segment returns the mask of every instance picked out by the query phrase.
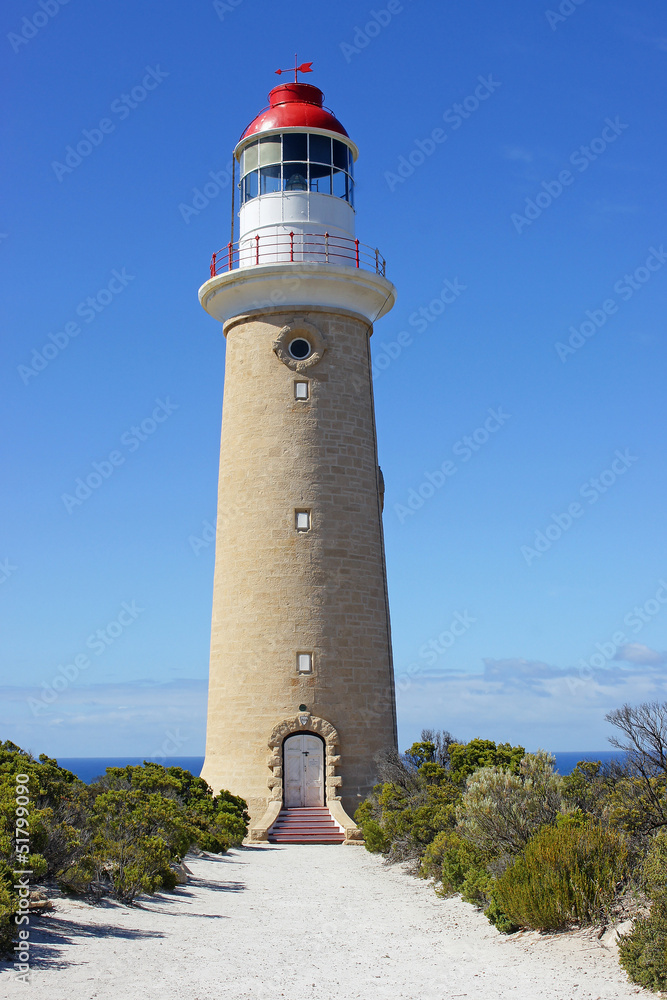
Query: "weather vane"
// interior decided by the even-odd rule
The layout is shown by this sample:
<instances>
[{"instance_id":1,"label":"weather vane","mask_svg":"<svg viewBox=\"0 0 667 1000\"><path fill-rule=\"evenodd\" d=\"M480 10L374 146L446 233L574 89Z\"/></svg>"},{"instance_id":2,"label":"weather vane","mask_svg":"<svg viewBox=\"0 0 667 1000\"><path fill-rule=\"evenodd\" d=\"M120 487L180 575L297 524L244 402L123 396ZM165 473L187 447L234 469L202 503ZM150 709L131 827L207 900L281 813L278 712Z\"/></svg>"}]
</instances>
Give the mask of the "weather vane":
<instances>
[{"instance_id":1,"label":"weather vane","mask_svg":"<svg viewBox=\"0 0 667 1000\"><path fill-rule=\"evenodd\" d=\"M293 68L285 69L279 69L275 71L279 76L283 73L291 72L293 71L295 75L295 83L298 83L298 72L305 73L312 72L312 62L305 62L300 65L297 65L297 55L295 52L295 64Z\"/></svg>"}]
</instances>

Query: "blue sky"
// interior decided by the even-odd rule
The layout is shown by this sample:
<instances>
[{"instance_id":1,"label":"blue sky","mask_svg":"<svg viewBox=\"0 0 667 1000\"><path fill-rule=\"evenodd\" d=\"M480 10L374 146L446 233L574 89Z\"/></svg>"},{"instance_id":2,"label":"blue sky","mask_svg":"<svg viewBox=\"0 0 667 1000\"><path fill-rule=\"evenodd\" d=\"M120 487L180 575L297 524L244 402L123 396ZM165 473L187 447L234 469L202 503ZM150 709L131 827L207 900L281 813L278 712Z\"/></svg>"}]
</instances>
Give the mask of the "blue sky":
<instances>
[{"instance_id":1,"label":"blue sky","mask_svg":"<svg viewBox=\"0 0 667 1000\"><path fill-rule=\"evenodd\" d=\"M426 726L557 750L603 749L609 732L603 715L621 703L667 698L667 552L665 524L665 311L667 295L664 141L667 16L658 1L402 3L312 6L300 21L267 1L102 3L14 0L3 8L0 45L5 92L5 202L0 227L5 285L0 402L3 412L0 584L2 616L2 737L56 756L156 754L174 732L182 755L203 752L224 345L220 330L196 301L211 253L229 240L229 165L233 146L296 51L360 150L357 166L357 236L381 249L399 294L393 312L377 324L373 342L380 461L387 485L385 527L402 747ZM76 504L62 498L97 467L101 485ZM65 158L83 139L86 156Z\"/></svg>"}]
</instances>

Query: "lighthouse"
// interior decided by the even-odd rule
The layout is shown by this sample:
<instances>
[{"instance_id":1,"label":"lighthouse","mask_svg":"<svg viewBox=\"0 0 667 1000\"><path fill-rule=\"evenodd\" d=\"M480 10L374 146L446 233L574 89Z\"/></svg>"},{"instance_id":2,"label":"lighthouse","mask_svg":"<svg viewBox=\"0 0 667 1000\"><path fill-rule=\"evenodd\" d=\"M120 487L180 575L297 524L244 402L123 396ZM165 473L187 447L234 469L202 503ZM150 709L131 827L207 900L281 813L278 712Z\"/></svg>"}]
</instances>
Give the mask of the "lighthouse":
<instances>
[{"instance_id":1,"label":"lighthouse","mask_svg":"<svg viewBox=\"0 0 667 1000\"><path fill-rule=\"evenodd\" d=\"M211 639L206 754L202 775L215 791L225 787L249 802L251 840L352 842L361 838L352 816L376 781L374 757L380 750L397 747L396 716L382 521L383 479L378 464L369 342L374 322L391 310L396 296L378 248L360 242L356 234L354 166L359 150L337 118L324 107L321 89L297 79L311 64L294 68L294 82L282 82L269 93L269 105L247 126L234 150L239 192L238 237L213 256L209 278L198 291L202 307L223 326L226 348Z\"/></svg>"}]
</instances>

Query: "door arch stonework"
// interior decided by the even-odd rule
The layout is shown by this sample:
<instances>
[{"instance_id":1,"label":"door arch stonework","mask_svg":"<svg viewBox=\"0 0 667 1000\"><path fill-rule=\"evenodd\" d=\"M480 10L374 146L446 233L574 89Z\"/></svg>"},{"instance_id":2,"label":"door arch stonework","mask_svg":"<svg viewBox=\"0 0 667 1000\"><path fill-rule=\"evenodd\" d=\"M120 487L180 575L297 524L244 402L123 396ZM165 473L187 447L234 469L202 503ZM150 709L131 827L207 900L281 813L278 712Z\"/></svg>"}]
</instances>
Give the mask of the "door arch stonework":
<instances>
[{"instance_id":1,"label":"door arch stonework","mask_svg":"<svg viewBox=\"0 0 667 1000\"><path fill-rule=\"evenodd\" d=\"M324 778L325 800L328 803L340 801L341 776L335 774L336 768L341 761L337 751L339 739L336 729L327 721L304 713L293 719L285 720L273 729L269 742L269 748L272 752L268 760L270 775L268 782L271 802L283 803L283 742L289 736L300 733L306 734L310 733L320 736L324 742Z\"/></svg>"}]
</instances>

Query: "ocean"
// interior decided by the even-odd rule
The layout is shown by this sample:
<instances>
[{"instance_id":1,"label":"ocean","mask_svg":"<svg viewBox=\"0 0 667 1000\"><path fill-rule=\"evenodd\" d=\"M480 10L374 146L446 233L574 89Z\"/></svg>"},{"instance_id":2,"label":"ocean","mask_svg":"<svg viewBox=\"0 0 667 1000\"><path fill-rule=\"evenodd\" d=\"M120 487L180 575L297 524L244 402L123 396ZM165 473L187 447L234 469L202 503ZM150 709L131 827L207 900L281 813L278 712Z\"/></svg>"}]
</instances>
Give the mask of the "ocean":
<instances>
[{"instance_id":1,"label":"ocean","mask_svg":"<svg viewBox=\"0 0 667 1000\"><path fill-rule=\"evenodd\" d=\"M144 757L96 757L62 758L57 761L60 765L76 774L82 781L89 783L104 773L106 768L142 764ZM624 756L617 751L581 751L555 752L556 767L561 775L570 774L578 762L583 760L592 761L601 760L605 762ZM200 773L204 760L204 756L189 756L185 757L167 757L156 762L168 767L173 766L180 767L196 775Z\"/></svg>"},{"instance_id":2,"label":"ocean","mask_svg":"<svg viewBox=\"0 0 667 1000\"><path fill-rule=\"evenodd\" d=\"M98 757L60 758L57 764L75 773L84 783L89 783L104 773L107 767L123 767L129 765L142 764L146 758L139 756L134 757ZM182 768L196 775L200 774L204 761L204 756L186 756L182 757L167 757L152 761L167 767L173 766Z\"/></svg>"}]
</instances>

